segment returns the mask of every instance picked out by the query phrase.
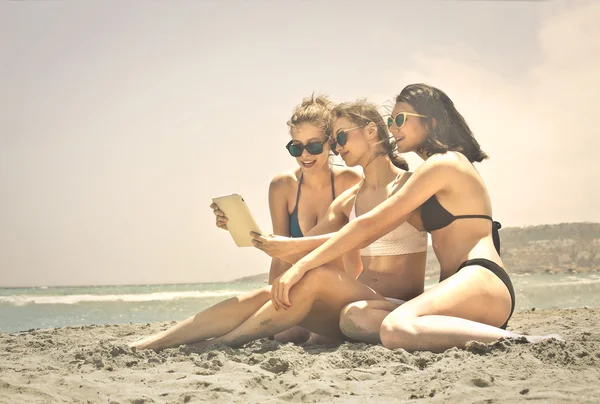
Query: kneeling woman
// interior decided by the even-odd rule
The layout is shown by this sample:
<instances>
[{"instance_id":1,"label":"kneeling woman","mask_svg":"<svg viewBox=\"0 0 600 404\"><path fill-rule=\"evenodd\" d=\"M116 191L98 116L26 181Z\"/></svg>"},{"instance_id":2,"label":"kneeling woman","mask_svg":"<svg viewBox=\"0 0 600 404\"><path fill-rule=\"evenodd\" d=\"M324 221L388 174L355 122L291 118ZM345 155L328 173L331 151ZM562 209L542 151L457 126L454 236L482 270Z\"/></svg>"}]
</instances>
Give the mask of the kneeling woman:
<instances>
[{"instance_id":1,"label":"kneeling woman","mask_svg":"<svg viewBox=\"0 0 600 404\"><path fill-rule=\"evenodd\" d=\"M315 333L340 339L339 317L342 307L352 302L365 299L386 301L384 296L405 300L418 296L423 291L426 247L426 235L416 211L408 221L361 251L362 261L358 256L359 250L348 251L343 258L343 266L332 262L306 275L293 289L290 298L292 303L282 304L274 298L270 286L238 297L229 299L205 310L164 332L133 344L139 348L162 349L174 346L201 342L220 343L236 346L259 338L269 336L299 324ZM335 141L335 149L349 166L361 165L364 170L364 180L341 195L332 203L325 216L304 238L294 239L279 237L258 238L258 247L284 258L315 248L327 240L332 234L314 237L310 235L328 233L340 229L343 225L368 211L402 188L410 176L406 164L395 151L395 141L391 139L383 120L373 105L362 102L339 105L331 112L334 120L332 137Z\"/></svg>"},{"instance_id":2,"label":"kneeling woman","mask_svg":"<svg viewBox=\"0 0 600 404\"><path fill-rule=\"evenodd\" d=\"M284 304L289 304L289 290L296 282L320 266L365 243L382 236L406 222L418 209L426 230L431 233L434 250L441 266L440 282L417 297L400 306L382 320L382 310L372 310L371 324L381 322L380 331L381 342L387 347L440 352L452 347L464 347L468 341L490 342L502 337L516 337L521 335L504 330L515 306L514 290L499 254L498 224L493 221L490 199L482 179L472 164L487 158L465 121L447 95L440 90L423 84L409 85L398 96L388 124L401 152L415 152L425 161L397 193L369 212L350 223L325 243L292 266L273 286L275 296ZM355 319L344 318L341 322L350 330ZM526 336L529 341L535 342L548 337ZM353 312L346 307L345 313Z\"/></svg>"}]
</instances>

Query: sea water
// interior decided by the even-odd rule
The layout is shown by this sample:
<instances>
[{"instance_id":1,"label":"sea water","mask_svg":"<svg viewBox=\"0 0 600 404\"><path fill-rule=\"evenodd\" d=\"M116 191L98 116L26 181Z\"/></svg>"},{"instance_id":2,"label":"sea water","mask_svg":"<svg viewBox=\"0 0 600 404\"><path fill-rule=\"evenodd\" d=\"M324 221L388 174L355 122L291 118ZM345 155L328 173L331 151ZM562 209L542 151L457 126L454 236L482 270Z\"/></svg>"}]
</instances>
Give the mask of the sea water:
<instances>
[{"instance_id":1,"label":"sea water","mask_svg":"<svg viewBox=\"0 0 600 404\"><path fill-rule=\"evenodd\" d=\"M182 320L222 300L265 286L265 283L236 283L216 283L149 285L62 287L14 288L0 289L0 332L13 332L39 328L46 328L98 324L114 324L145 323L159 321ZM511 277L516 293L516 311L527 310L532 308L543 309L585 307L600 307L600 273L588 273L584 274L547 274L515 275ZM427 279L426 288L436 283L435 279Z\"/></svg>"}]
</instances>

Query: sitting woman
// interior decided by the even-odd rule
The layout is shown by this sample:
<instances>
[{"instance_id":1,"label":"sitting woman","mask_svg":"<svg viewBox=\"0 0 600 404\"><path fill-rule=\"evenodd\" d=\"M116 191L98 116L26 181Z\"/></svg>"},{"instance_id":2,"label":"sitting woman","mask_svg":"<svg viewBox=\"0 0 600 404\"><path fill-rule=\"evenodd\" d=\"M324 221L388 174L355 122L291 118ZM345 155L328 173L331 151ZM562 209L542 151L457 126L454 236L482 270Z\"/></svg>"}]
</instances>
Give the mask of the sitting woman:
<instances>
[{"instance_id":1,"label":"sitting woman","mask_svg":"<svg viewBox=\"0 0 600 404\"><path fill-rule=\"evenodd\" d=\"M418 208L425 229L431 233L434 250L441 266L440 282L420 295L401 305L389 314L387 308L376 307L378 303L363 302L345 307L344 329L359 329L352 336L365 335L367 340L373 335L373 324L380 323L380 340L387 348L403 348L410 351L423 350L440 352L452 347L465 347L468 341L491 342L501 337L522 337L505 329L515 307L515 296L513 287L499 255L498 223L493 221L490 199L482 179L472 164L487 158L463 118L447 95L440 90L424 84L416 84L405 87L398 97L388 124L401 152L415 152L425 161L397 193L370 211L350 223L319 247L300 260L274 283L272 293L277 304L286 306L293 303L294 289L297 282L337 257L387 233L411 219ZM536 342L553 336L526 336L527 341Z\"/></svg>"},{"instance_id":2,"label":"sitting woman","mask_svg":"<svg viewBox=\"0 0 600 404\"><path fill-rule=\"evenodd\" d=\"M133 344L139 348L161 349L178 345L202 342L227 344L233 346L278 333L298 324L321 335L339 339L343 336L338 325L341 308L352 302L367 299L378 299L386 302L384 296L405 300L413 298L423 292L427 239L417 211L408 221L365 248L349 251L339 260L335 260L303 277L292 292L293 305L281 303L273 297L270 286L238 297L229 299L203 311L166 331ZM375 106L364 102L338 105L332 112L334 148L349 166L362 166L364 171L364 180L335 199L324 217L305 237L294 239L275 236L269 237L256 236L256 246L292 262L291 256L305 253L325 242L332 234L310 237L310 235L334 232L399 191L409 179L406 162L396 153L395 144ZM395 308L397 303L387 302Z\"/></svg>"},{"instance_id":3,"label":"sitting woman","mask_svg":"<svg viewBox=\"0 0 600 404\"><path fill-rule=\"evenodd\" d=\"M335 198L360 181L360 175L348 168L334 168L327 163L330 149L326 130L334 104L324 96L305 98L300 105L296 107L288 123L291 138L285 147L296 161L299 167L292 171L281 173L272 179L269 189L269 205L273 230L273 234L286 237L299 238L311 230L324 215ZM283 342L292 342L299 343L306 342L310 336L310 332L300 327L295 327L274 336L276 341ZM274 256L271 262L269 274L269 285L289 268L290 264ZM227 218L214 202L211 206L215 214L217 227L227 230ZM313 342L323 341L314 334Z\"/></svg>"}]
</instances>

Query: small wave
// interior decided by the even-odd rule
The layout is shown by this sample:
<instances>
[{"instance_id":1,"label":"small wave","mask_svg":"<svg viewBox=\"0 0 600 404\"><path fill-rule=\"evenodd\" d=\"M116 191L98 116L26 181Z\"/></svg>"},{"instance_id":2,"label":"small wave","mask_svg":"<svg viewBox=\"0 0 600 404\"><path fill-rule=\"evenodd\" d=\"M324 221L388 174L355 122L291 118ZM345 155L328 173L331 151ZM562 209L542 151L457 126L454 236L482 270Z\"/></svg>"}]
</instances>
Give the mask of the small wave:
<instances>
[{"instance_id":1,"label":"small wave","mask_svg":"<svg viewBox=\"0 0 600 404\"><path fill-rule=\"evenodd\" d=\"M62 296L50 295L45 296L27 295L0 296L0 303L5 303L17 306L21 306L31 304L63 304L70 305L89 302L138 302L161 301L170 301L179 299L220 297L236 295L245 291L225 290L220 291L211 291L161 292L146 294L103 295L66 295Z\"/></svg>"},{"instance_id":2,"label":"small wave","mask_svg":"<svg viewBox=\"0 0 600 404\"><path fill-rule=\"evenodd\" d=\"M521 286L534 287L544 287L567 286L590 285L600 284L600 279L581 279L577 280L561 281L545 283L541 282L536 284L527 284Z\"/></svg>"}]
</instances>

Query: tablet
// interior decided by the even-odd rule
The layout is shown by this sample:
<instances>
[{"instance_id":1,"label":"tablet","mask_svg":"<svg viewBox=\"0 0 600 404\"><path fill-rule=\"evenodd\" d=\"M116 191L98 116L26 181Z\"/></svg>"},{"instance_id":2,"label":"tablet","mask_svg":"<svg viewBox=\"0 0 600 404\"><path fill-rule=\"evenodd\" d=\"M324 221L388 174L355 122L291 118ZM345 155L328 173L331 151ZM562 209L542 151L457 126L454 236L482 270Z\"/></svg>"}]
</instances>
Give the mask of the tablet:
<instances>
[{"instance_id":1,"label":"tablet","mask_svg":"<svg viewBox=\"0 0 600 404\"><path fill-rule=\"evenodd\" d=\"M211 199L227 217L227 227L237 246L244 247L253 246L252 241L253 240L249 233L252 232L262 234L242 196L238 194L230 195Z\"/></svg>"}]
</instances>

